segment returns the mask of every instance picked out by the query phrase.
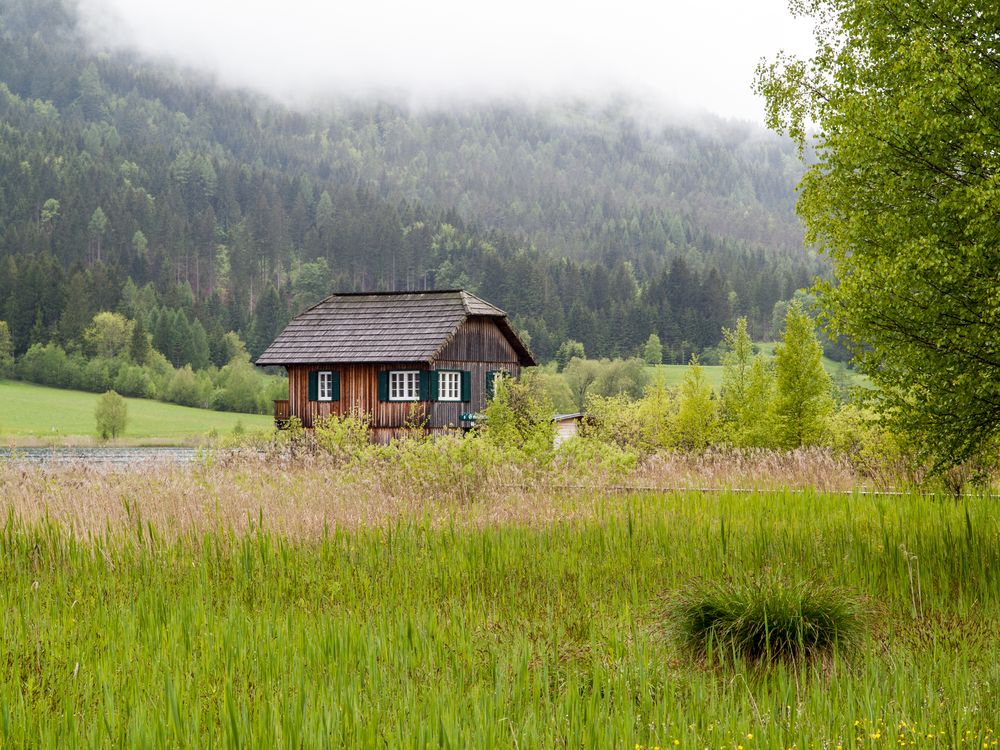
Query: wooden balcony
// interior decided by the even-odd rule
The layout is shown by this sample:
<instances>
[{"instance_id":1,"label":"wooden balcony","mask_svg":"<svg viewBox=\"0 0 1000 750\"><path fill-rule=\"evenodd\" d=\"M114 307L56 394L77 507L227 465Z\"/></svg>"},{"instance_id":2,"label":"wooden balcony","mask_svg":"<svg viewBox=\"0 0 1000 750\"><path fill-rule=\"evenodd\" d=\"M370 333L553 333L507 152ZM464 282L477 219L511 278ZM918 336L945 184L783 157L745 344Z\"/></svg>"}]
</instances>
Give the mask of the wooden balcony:
<instances>
[{"instance_id":1,"label":"wooden balcony","mask_svg":"<svg viewBox=\"0 0 1000 750\"><path fill-rule=\"evenodd\" d=\"M290 402L287 400L274 400L274 416L275 426L279 429L286 428L291 415L290 410Z\"/></svg>"}]
</instances>

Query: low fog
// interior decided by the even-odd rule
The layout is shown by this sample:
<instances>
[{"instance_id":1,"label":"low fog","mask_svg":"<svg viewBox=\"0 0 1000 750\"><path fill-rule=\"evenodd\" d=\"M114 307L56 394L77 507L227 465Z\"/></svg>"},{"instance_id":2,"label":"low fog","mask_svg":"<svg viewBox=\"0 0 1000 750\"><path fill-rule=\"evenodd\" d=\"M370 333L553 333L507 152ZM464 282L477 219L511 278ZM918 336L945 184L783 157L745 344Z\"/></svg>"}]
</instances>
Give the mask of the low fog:
<instances>
[{"instance_id":1,"label":"low fog","mask_svg":"<svg viewBox=\"0 0 1000 750\"><path fill-rule=\"evenodd\" d=\"M447 0L423 3L370 0L349 4L324 0L288 0L280 4L263 0L177 0L149 3L139 0L79 0L82 28L98 47L131 50L205 71L224 85L254 88L292 105L307 105L341 95L403 98L416 105L515 97L530 100L570 96L597 97L620 92L641 96L648 104L692 114L707 112L731 118L761 122L763 105L749 90L754 67L762 56L772 57L779 49L806 55L812 47L810 22L791 18L784 0L715 0L711 2L621 2L510 0L502 4Z\"/></svg>"}]
</instances>

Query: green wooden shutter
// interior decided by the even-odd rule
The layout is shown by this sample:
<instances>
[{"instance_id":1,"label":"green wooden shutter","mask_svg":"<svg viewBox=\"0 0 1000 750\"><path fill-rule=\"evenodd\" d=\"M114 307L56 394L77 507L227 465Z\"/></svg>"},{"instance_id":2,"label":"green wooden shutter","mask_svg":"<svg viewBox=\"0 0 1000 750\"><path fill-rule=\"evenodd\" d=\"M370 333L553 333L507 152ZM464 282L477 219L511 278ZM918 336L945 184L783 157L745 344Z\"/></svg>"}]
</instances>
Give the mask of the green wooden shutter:
<instances>
[{"instance_id":1,"label":"green wooden shutter","mask_svg":"<svg viewBox=\"0 0 1000 750\"><path fill-rule=\"evenodd\" d=\"M331 374L331 391L332 401L340 401L340 371L333 371Z\"/></svg>"},{"instance_id":2,"label":"green wooden shutter","mask_svg":"<svg viewBox=\"0 0 1000 750\"><path fill-rule=\"evenodd\" d=\"M313 402L318 400L318 371L310 371L308 374L308 401Z\"/></svg>"},{"instance_id":3,"label":"green wooden shutter","mask_svg":"<svg viewBox=\"0 0 1000 750\"><path fill-rule=\"evenodd\" d=\"M389 371L380 371L378 374L378 397L379 401L385 402L389 401Z\"/></svg>"},{"instance_id":4,"label":"green wooden shutter","mask_svg":"<svg viewBox=\"0 0 1000 750\"><path fill-rule=\"evenodd\" d=\"M470 371L462 371L461 376L461 398L462 402L467 403L471 402L471 396L472 374Z\"/></svg>"},{"instance_id":5,"label":"green wooden shutter","mask_svg":"<svg viewBox=\"0 0 1000 750\"><path fill-rule=\"evenodd\" d=\"M492 370L486 372L486 396L487 400L492 399L494 395L494 384L498 371Z\"/></svg>"},{"instance_id":6,"label":"green wooden shutter","mask_svg":"<svg viewBox=\"0 0 1000 750\"><path fill-rule=\"evenodd\" d=\"M438 397L438 372L430 370L420 371L419 394L419 400L424 401L436 401Z\"/></svg>"}]
</instances>

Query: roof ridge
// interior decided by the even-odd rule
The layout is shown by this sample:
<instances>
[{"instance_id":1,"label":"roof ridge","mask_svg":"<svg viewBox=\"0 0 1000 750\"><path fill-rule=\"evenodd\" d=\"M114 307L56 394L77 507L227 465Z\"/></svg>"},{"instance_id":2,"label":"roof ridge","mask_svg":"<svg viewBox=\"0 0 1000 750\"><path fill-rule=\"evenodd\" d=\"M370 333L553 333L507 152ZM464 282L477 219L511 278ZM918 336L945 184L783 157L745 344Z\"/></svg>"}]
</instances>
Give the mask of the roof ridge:
<instances>
[{"instance_id":1,"label":"roof ridge","mask_svg":"<svg viewBox=\"0 0 1000 750\"><path fill-rule=\"evenodd\" d=\"M469 304L470 298L481 304L486 306L496 311L497 316L507 317L507 313L503 310L475 294L463 289L464 290L460 290L463 308L467 315L482 315L482 312L475 312L471 309Z\"/></svg>"}]
</instances>

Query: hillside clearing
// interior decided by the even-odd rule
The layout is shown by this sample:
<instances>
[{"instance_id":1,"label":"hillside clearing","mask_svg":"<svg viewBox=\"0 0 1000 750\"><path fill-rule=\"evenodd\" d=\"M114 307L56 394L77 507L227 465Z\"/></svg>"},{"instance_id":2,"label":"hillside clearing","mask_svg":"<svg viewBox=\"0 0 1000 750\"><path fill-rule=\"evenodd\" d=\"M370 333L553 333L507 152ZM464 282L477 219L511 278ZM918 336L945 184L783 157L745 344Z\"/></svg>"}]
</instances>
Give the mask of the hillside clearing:
<instances>
[{"instance_id":1,"label":"hillside clearing","mask_svg":"<svg viewBox=\"0 0 1000 750\"><path fill-rule=\"evenodd\" d=\"M51 388L23 382L0 380L0 439L17 441L19 437L60 441L76 437L96 437L96 425L94 412L99 394ZM220 434L232 431L238 424L248 429L267 429L274 425L269 415L240 414L193 408L144 399L128 398L128 422L123 436L125 440L155 439L177 441L205 436L213 430Z\"/></svg>"}]
</instances>

